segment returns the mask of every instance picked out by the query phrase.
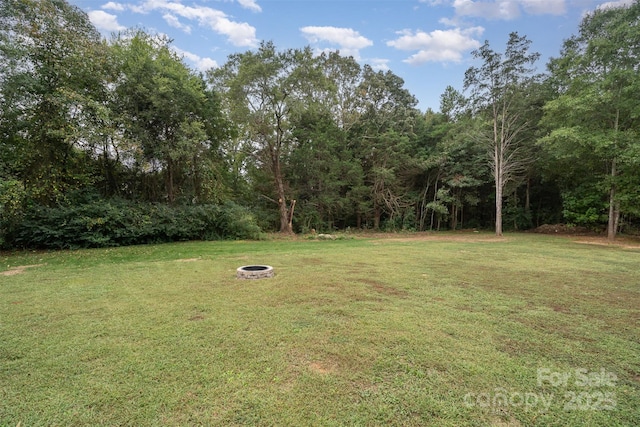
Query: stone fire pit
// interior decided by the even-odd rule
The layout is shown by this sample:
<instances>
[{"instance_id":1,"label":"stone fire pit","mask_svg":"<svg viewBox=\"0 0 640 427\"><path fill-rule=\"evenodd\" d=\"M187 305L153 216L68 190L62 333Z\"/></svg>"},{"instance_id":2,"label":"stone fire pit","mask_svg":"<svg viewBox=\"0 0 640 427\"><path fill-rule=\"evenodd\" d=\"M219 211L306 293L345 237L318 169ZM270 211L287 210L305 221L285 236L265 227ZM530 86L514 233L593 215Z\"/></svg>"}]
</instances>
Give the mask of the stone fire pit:
<instances>
[{"instance_id":1,"label":"stone fire pit","mask_svg":"<svg viewBox=\"0 0 640 427\"><path fill-rule=\"evenodd\" d=\"M274 276L274 272L273 267L266 265L248 265L237 268L237 279L253 279L270 278Z\"/></svg>"}]
</instances>

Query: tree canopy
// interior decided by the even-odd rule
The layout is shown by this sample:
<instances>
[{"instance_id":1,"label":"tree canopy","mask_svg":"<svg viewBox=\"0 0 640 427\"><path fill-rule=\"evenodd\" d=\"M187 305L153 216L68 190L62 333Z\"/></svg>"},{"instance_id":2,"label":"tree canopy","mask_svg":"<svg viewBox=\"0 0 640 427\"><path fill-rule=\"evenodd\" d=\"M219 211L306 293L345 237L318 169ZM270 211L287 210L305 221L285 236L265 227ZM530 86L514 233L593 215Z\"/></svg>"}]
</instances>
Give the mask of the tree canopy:
<instances>
[{"instance_id":1,"label":"tree canopy","mask_svg":"<svg viewBox=\"0 0 640 427\"><path fill-rule=\"evenodd\" d=\"M601 222L603 207L607 206L607 234L610 239L614 238L619 226L620 215L638 215L640 197L637 172L639 164L638 149L640 106L635 98L640 89L639 59L640 55L640 2L634 2L630 7L597 10L584 18L577 35L565 41L561 56L552 60L549 65L551 83L554 87L557 96L546 104L544 122L551 131L542 141L560 164L567 160L579 165L589 165L590 177L579 181L563 180L567 200L582 199L581 203L567 206L567 214L579 219L584 215L584 220L594 223ZM571 178L571 169L565 169L565 178Z\"/></svg>"},{"instance_id":2,"label":"tree canopy","mask_svg":"<svg viewBox=\"0 0 640 427\"><path fill-rule=\"evenodd\" d=\"M308 47L282 50L266 40L257 49L231 54L224 64L203 74L189 69L168 38L133 28L103 40L84 12L62 0L4 0L0 7L0 243L7 247L69 247L74 240L85 246L140 243L175 239L255 236L258 224L263 230L289 233L350 229L412 230L494 228L497 233L560 222L606 232L612 240L617 232L640 233L640 170L639 115L640 1L625 7L601 9L586 15L576 33L549 63L547 73L535 74L539 54L529 52L531 40L512 32L503 52L494 50L489 41L472 53L475 62L466 74L462 91L450 86L442 93L440 112L417 110L417 101L394 71L378 71L338 52L317 53Z\"/></svg>"}]
</instances>

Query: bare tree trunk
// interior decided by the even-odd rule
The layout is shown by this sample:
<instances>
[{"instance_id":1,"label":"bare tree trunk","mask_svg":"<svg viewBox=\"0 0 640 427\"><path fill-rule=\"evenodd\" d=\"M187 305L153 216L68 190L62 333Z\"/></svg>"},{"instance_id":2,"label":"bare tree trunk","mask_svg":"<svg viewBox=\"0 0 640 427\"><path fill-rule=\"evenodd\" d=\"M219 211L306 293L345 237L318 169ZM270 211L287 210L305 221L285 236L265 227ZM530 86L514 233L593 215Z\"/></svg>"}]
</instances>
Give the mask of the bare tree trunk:
<instances>
[{"instance_id":1,"label":"bare tree trunk","mask_svg":"<svg viewBox=\"0 0 640 427\"><path fill-rule=\"evenodd\" d=\"M503 236L502 212L504 182L503 169L503 160L501 147L497 144L501 144L501 141L497 140L494 147L494 170L495 192L495 206L496 210L495 231L496 236Z\"/></svg>"},{"instance_id":2,"label":"bare tree trunk","mask_svg":"<svg viewBox=\"0 0 640 427\"><path fill-rule=\"evenodd\" d=\"M495 232L496 236L503 236L502 213L502 194L503 190L500 185L496 184L496 211Z\"/></svg>"},{"instance_id":3,"label":"bare tree trunk","mask_svg":"<svg viewBox=\"0 0 640 427\"><path fill-rule=\"evenodd\" d=\"M430 185L429 180L426 185L423 194L422 200L420 204L419 228L419 231L424 231L425 222L427 210L426 206L427 204L427 195Z\"/></svg>"},{"instance_id":4,"label":"bare tree trunk","mask_svg":"<svg viewBox=\"0 0 640 427\"><path fill-rule=\"evenodd\" d=\"M430 229L428 230L432 231L434 226L434 223L435 209L432 209L430 221ZM434 187L434 196L433 200L435 203L437 199L438 187L438 179L440 178L437 178Z\"/></svg>"},{"instance_id":5,"label":"bare tree trunk","mask_svg":"<svg viewBox=\"0 0 640 427\"><path fill-rule=\"evenodd\" d=\"M290 207L288 211L288 229L290 233L293 233L293 229L292 222L293 219L296 202L295 198L294 200L291 201L291 203Z\"/></svg>"}]
</instances>

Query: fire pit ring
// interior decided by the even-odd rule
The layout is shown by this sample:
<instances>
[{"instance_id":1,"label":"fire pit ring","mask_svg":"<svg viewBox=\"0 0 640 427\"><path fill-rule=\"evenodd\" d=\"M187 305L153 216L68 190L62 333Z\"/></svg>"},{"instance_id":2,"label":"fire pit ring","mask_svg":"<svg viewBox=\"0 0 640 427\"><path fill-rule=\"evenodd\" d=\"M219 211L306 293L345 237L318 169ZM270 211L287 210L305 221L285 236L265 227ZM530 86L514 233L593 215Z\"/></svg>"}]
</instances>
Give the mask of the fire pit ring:
<instances>
[{"instance_id":1,"label":"fire pit ring","mask_svg":"<svg viewBox=\"0 0 640 427\"><path fill-rule=\"evenodd\" d=\"M237 268L237 279L253 279L270 278L274 276L274 272L273 267L266 265L248 265Z\"/></svg>"}]
</instances>

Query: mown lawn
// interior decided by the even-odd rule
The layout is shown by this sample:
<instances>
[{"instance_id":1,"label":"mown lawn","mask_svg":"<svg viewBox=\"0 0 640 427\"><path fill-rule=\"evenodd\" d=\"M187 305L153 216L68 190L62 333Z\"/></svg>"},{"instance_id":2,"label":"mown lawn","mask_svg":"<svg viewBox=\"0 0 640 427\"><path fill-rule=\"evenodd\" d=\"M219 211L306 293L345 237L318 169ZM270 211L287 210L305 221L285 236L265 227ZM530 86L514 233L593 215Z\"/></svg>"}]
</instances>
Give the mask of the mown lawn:
<instances>
[{"instance_id":1,"label":"mown lawn","mask_svg":"<svg viewBox=\"0 0 640 427\"><path fill-rule=\"evenodd\" d=\"M566 238L513 234L501 239L482 234L439 234L388 238L356 238L332 241L272 240L253 242L203 242L52 253L30 252L0 255L0 388L0 426L156 426L160 425L355 426L629 426L640 425L640 247L582 244ZM235 279L236 267L248 264L272 264L277 277L251 281Z\"/></svg>"}]
</instances>

